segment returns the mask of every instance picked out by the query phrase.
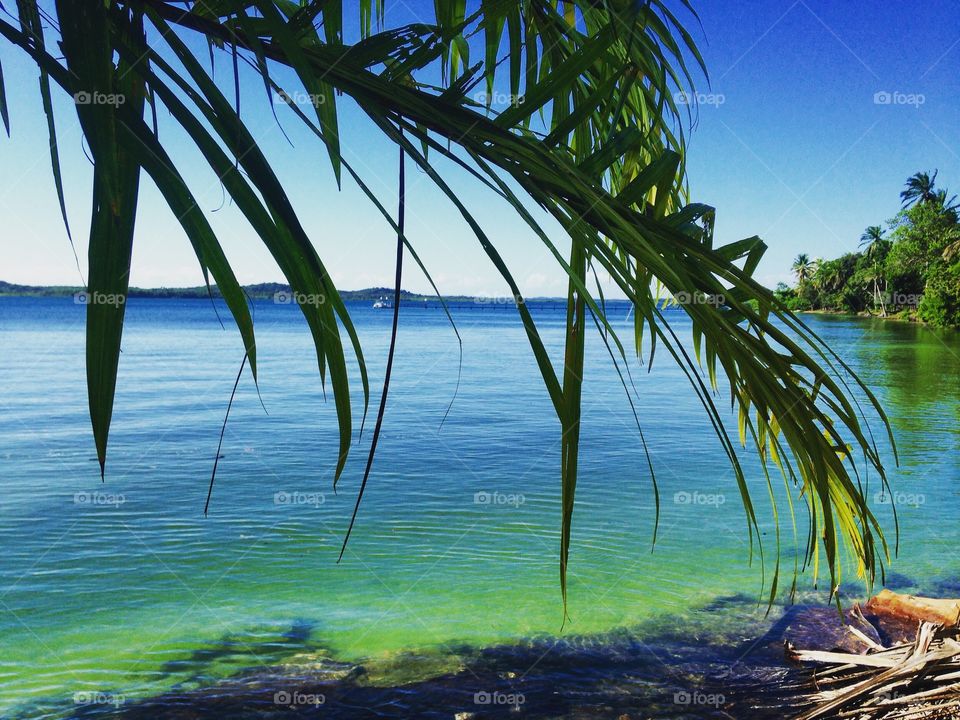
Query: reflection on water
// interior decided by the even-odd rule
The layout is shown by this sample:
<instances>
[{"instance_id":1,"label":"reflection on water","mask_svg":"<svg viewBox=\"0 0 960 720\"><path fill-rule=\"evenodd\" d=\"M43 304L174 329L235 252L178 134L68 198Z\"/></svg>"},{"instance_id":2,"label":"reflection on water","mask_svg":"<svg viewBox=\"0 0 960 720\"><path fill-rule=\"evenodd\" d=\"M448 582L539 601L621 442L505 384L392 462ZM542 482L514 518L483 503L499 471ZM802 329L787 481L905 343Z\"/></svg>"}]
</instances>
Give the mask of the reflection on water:
<instances>
[{"instance_id":1,"label":"reflection on water","mask_svg":"<svg viewBox=\"0 0 960 720\"><path fill-rule=\"evenodd\" d=\"M901 531L900 555L893 563L893 567L917 578L914 590L942 595L945 588L956 584L958 569L955 550L957 509L960 504L960 333L906 322L875 320L834 320L838 323L853 324L861 333L838 344L881 400L889 416L897 441L900 465L891 469L892 493L880 493L875 487L872 498L877 511L890 527L895 508Z\"/></svg>"},{"instance_id":2,"label":"reflection on water","mask_svg":"<svg viewBox=\"0 0 960 720\"><path fill-rule=\"evenodd\" d=\"M856 344L856 353L862 357L860 365L871 368L872 386L884 393L887 408L898 432L923 434L936 438L940 431L947 430L955 435L960 429L955 422L960 411L960 339L957 332L925 327L914 323L873 320L864 333L864 339ZM903 449L909 453L917 448L912 443Z\"/></svg>"}]
</instances>

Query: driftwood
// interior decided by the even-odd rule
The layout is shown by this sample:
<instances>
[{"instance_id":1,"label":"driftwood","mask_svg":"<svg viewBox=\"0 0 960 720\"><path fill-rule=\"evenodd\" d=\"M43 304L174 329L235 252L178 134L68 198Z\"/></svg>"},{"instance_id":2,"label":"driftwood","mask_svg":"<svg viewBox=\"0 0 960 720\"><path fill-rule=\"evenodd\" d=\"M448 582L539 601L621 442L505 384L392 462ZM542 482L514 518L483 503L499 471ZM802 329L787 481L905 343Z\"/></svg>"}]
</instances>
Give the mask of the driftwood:
<instances>
[{"instance_id":1,"label":"driftwood","mask_svg":"<svg viewBox=\"0 0 960 720\"><path fill-rule=\"evenodd\" d=\"M866 654L799 650L787 644L787 656L794 661L817 664L812 679L816 690L805 698L809 707L797 720L816 720L822 718L840 718L854 720L937 720L960 717L960 601L920 598L883 591L866 605L872 614L900 619L909 618L919 620L915 640L885 648L866 636L860 638L867 647Z\"/></svg>"},{"instance_id":2,"label":"driftwood","mask_svg":"<svg viewBox=\"0 0 960 720\"><path fill-rule=\"evenodd\" d=\"M871 613L881 616L911 620L917 622L927 622L939 624L945 627L955 627L960 619L960 599L938 599L898 594L885 589L867 602L866 609Z\"/></svg>"}]
</instances>

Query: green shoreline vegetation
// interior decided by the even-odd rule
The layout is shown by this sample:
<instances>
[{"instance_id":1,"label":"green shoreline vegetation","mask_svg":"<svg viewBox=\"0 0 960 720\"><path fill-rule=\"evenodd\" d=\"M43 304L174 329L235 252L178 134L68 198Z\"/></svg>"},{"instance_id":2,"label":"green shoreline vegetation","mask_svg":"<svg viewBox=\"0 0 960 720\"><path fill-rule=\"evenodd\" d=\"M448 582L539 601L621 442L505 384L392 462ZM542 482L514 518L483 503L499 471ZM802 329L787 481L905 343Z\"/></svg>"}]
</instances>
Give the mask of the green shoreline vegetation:
<instances>
[{"instance_id":1,"label":"green shoreline vegetation","mask_svg":"<svg viewBox=\"0 0 960 720\"><path fill-rule=\"evenodd\" d=\"M950 196L946 189L936 187L937 170L932 173L918 172L911 176L900 194L901 210L883 226L876 225L866 228L860 239L860 251L845 254L835 259L811 259L807 253L798 254L792 266L797 285L778 284L775 293L791 310L805 312L828 312L858 314L918 321L939 327L960 327L960 220L956 196Z\"/></svg>"}]
</instances>

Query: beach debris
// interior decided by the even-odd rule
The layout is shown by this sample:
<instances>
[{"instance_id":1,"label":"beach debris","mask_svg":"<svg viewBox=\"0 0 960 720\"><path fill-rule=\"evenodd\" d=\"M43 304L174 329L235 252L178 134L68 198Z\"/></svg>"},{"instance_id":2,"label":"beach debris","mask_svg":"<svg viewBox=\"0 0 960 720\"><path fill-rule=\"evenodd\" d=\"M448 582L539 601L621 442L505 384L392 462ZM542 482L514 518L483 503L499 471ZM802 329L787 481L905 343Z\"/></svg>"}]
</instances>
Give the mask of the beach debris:
<instances>
[{"instance_id":1,"label":"beach debris","mask_svg":"<svg viewBox=\"0 0 960 720\"><path fill-rule=\"evenodd\" d=\"M866 603L867 612L883 617L907 619L916 622L927 622L949 627L957 626L960 621L960 599L940 599L901 594L884 589Z\"/></svg>"},{"instance_id":2,"label":"beach debris","mask_svg":"<svg viewBox=\"0 0 960 720\"><path fill-rule=\"evenodd\" d=\"M804 709L796 720L817 720L821 718L842 718L846 720L937 720L960 717L960 601L916 597L883 591L865 606L874 616L916 619L915 637L911 641L884 646L852 626L850 632L866 646L865 654L818 650L801 650L786 642L787 658L797 662L814 664L811 680L815 690L803 698Z\"/></svg>"}]
</instances>

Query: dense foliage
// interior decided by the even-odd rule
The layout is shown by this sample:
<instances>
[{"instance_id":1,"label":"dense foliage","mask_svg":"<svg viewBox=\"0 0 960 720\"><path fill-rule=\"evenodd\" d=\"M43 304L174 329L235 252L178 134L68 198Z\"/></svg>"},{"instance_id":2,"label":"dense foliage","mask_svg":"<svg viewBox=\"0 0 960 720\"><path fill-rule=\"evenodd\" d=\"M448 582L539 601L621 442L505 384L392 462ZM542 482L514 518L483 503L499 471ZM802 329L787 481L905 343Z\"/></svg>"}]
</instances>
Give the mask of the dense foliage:
<instances>
[{"instance_id":1,"label":"dense foliage","mask_svg":"<svg viewBox=\"0 0 960 720\"><path fill-rule=\"evenodd\" d=\"M935 187L936 170L932 175L922 171L908 179L905 190L901 193L902 209L882 227L869 226L860 237L860 251L845 254L838 258L811 260L807 254L799 254L791 267L797 280L794 288L781 283L776 293L792 310L821 310L914 318L939 326L960 326L960 220L954 197L948 197L947 191Z\"/></svg>"}]
</instances>

